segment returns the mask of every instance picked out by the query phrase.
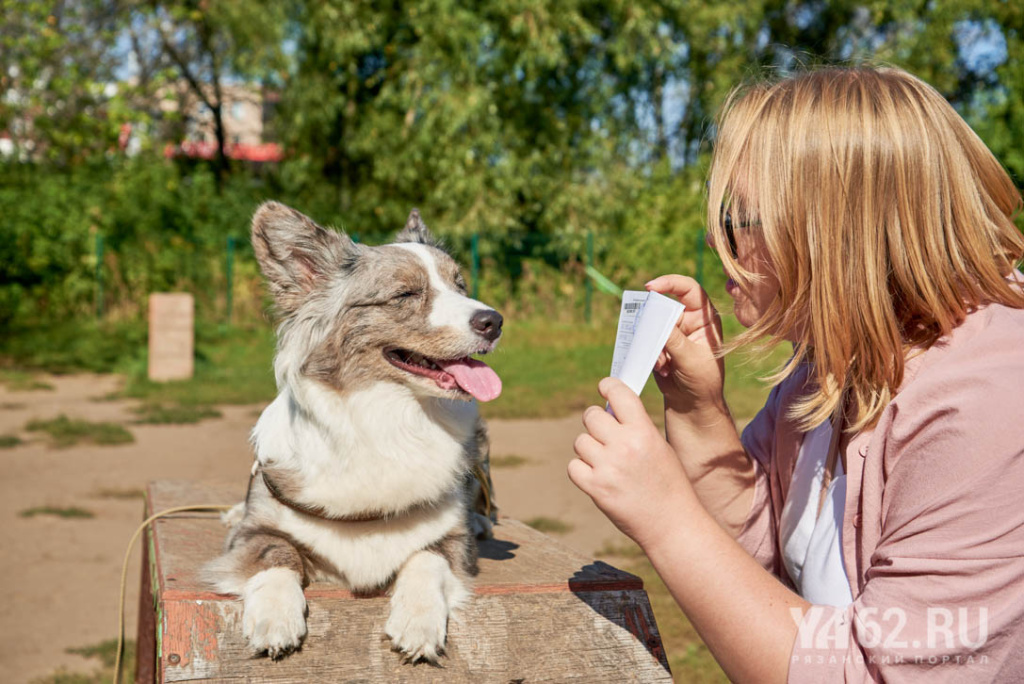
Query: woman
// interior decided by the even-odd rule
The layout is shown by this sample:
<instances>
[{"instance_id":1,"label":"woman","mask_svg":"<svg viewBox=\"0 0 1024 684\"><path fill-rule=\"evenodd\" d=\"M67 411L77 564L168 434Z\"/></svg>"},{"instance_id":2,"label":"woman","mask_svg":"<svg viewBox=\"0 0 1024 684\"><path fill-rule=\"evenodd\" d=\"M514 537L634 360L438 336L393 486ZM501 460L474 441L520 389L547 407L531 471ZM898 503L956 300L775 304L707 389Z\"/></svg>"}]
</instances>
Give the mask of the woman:
<instances>
[{"instance_id":1,"label":"woman","mask_svg":"<svg viewBox=\"0 0 1024 684\"><path fill-rule=\"evenodd\" d=\"M586 411L568 475L614 523L640 545L727 674L737 681L1009 681L1024 678L1024 301L1014 268L1024 253L1024 240L1012 222L1022 197L992 154L935 90L897 69L832 68L743 89L732 95L721 116L709 184L709 239L723 260L737 319L749 329L731 345L722 346L719 316L695 280L667 275L647 283L648 289L677 296L687 306L654 373L665 400L667 441L652 424L637 397L620 382L607 377L598 386L615 415L593 406ZM723 397L723 353L740 344L762 339L791 341L795 354L779 374L765 406L739 438Z\"/></svg>"}]
</instances>

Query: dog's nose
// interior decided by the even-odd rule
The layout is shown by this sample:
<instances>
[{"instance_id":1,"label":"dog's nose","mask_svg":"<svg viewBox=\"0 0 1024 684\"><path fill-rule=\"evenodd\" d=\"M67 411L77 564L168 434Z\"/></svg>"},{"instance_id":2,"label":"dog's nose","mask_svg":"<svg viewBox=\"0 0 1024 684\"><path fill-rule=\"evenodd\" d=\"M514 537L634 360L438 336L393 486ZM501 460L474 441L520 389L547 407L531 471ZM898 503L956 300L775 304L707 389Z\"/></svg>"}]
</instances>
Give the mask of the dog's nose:
<instances>
[{"instance_id":1,"label":"dog's nose","mask_svg":"<svg viewBox=\"0 0 1024 684\"><path fill-rule=\"evenodd\" d=\"M491 310L480 310L473 315L470 322L473 329L479 333L489 341L495 341L500 335L503 322L503 318L497 311Z\"/></svg>"}]
</instances>

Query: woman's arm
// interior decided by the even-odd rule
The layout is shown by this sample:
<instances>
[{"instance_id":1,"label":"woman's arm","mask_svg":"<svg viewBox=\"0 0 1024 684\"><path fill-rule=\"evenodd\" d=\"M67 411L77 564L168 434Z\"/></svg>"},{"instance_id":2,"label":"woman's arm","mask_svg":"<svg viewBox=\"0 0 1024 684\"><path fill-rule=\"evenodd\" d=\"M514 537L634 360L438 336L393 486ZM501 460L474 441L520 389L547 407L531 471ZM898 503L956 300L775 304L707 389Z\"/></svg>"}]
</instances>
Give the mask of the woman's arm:
<instances>
[{"instance_id":1,"label":"woman's arm","mask_svg":"<svg viewBox=\"0 0 1024 684\"><path fill-rule=\"evenodd\" d=\"M735 538L747 519L753 498L754 466L744 449L724 398L724 360L716 355L722 344L721 320L718 313L701 287L693 278L677 275L668 275L651 280L646 286L648 290L676 296L686 308L670 338L656 368L655 379L665 398L666 436L680 460L699 500L715 520Z\"/></svg>"},{"instance_id":2,"label":"woman's arm","mask_svg":"<svg viewBox=\"0 0 1024 684\"><path fill-rule=\"evenodd\" d=\"M649 419L638 397L618 380L607 378L598 387L615 412L615 417L595 406L584 413L584 423L588 431L577 439L575 447L578 458L569 463L569 477L623 531L640 545L727 674L735 681L785 682L798 625L796 617L810 605L785 587L751 558L703 507L678 456Z\"/></svg>"}]
</instances>

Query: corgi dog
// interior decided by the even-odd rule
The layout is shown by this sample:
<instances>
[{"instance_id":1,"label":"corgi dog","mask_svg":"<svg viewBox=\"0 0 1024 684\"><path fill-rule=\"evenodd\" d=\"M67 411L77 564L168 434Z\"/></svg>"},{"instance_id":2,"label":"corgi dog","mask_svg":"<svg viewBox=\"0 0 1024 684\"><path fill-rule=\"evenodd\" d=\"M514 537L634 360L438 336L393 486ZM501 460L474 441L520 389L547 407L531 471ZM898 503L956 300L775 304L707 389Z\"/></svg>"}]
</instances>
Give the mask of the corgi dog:
<instances>
[{"instance_id":1,"label":"corgi dog","mask_svg":"<svg viewBox=\"0 0 1024 684\"><path fill-rule=\"evenodd\" d=\"M312 580L331 580L358 593L389 592L390 610L385 629L394 649L409 661L437 662L445 650L448 619L471 595L469 580L476 572L476 537L488 537L496 515L491 504L487 436L476 402L494 400L501 392L501 380L488 365L471 357L492 352L501 337L503 317L491 307L469 297L457 263L437 245L415 209L392 244L364 246L277 202L266 202L256 211L252 223L252 245L280 316L274 368L279 394L261 415L252 433L255 460L245 502L233 510L224 553L205 567L205 578L219 592L239 596L243 603L242 631L254 651L278 659L299 648L305 638L307 609L303 588Z\"/></svg>"}]
</instances>

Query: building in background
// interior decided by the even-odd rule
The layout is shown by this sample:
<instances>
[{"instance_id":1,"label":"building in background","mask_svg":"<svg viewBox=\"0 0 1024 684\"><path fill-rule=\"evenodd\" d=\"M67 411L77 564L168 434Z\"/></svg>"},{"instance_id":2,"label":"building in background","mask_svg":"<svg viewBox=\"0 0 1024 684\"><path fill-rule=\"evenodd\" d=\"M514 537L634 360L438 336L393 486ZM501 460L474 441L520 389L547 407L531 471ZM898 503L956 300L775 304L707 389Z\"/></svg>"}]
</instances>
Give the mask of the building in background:
<instances>
[{"instance_id":1,"label":"building in background","mask_svg":"<svg viewBox=\"0 0 1024 684\"><path fill-rule=\"evenodd\" d=\"M278 100L277 93L257 85L249 84L225 84L221 86L222 116L225 133L225 153L231 159L253 162L279 162L283 156L280 145L273 139L271 124ZM201 159L213 159L217 153L217 141L213 111L183 83L176 88L177 92L161 99L160 107L162 118L168 121L176 121L178 125L166 126L167 137L179 142L168 142L164 149L164 155L168 157L180 156ZM215 101L216 97L211 86L205 92L208 101Z\"/></svg>"}]
</instances>

